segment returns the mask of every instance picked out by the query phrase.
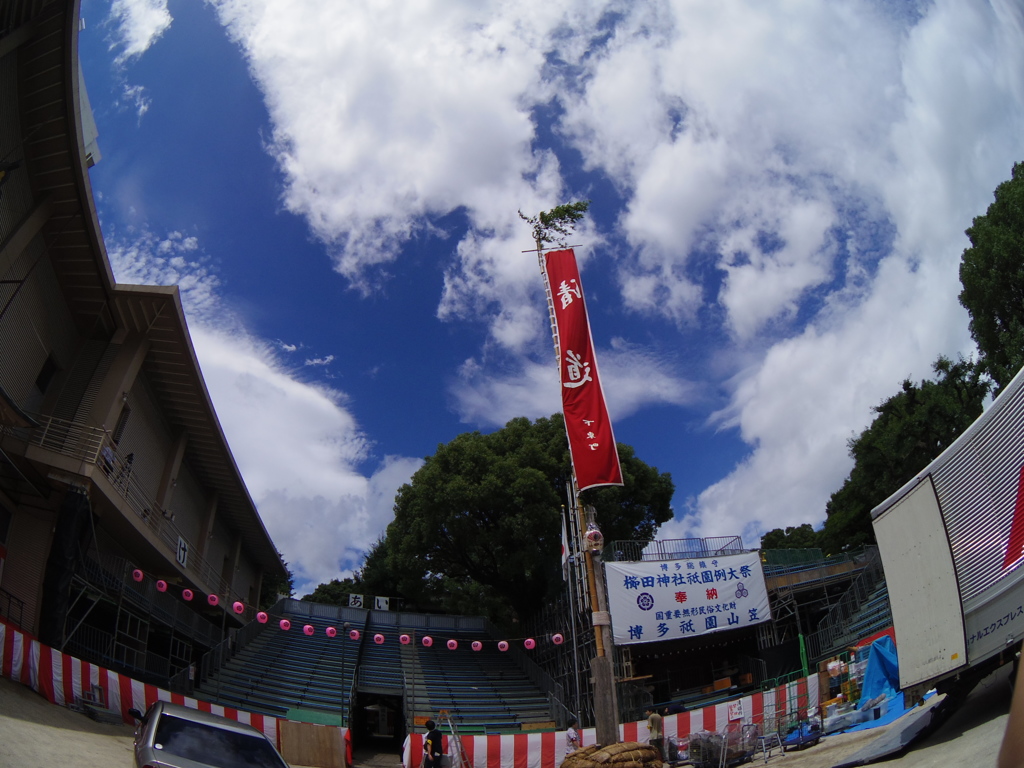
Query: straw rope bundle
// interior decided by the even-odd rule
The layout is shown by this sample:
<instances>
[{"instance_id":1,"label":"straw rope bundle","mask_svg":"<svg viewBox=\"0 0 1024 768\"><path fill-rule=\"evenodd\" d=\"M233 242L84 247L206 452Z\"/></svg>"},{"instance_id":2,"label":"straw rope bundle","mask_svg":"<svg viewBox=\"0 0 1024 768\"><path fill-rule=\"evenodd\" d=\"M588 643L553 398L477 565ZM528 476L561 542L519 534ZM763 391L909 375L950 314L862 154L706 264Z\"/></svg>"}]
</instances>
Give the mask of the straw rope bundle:
<instances>
[{"instance_id":1,"label":"straw rope bundle","mask_svg":"<svg viewBox=\"0 0 1024 768\"><path fill-rule=\"evenodd\" d=\"M563 763L561 768L661 768L662 760L659 751L654 747L636 742L627 742L610 745L605 747L593 746L582 749L568 755Z\"/></svg>"}]
</instances>

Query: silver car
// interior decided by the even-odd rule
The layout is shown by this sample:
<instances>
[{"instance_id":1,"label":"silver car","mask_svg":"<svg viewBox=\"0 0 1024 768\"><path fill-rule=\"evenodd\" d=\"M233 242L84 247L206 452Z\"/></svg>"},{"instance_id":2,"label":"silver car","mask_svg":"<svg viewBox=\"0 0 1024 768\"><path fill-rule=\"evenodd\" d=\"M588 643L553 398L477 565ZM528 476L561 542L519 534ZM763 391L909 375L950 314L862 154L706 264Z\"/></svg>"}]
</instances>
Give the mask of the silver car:
<instances>
[{"instance_id":1,"label":"silver car","mask_svg":"<svg viewBox=\"0 0 1024 768\"><path fill-rule=\"evenodd\" d=\"M135 768L289 768L268 738L256 728L215 715L165 702L160 701L153 704L144 715L134 708L128 712L139 721L134 737Z\"/></svg>"}]
</instances>

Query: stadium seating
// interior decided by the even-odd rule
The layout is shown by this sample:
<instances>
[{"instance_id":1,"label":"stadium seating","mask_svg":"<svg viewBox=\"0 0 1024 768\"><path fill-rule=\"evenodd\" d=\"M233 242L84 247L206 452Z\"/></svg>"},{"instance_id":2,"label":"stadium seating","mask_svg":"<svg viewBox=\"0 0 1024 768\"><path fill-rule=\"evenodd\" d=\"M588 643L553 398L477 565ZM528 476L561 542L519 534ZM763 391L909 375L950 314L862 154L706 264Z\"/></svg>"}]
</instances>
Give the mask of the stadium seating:
<instances>
[{"instance_id":1,"label":"stadium seating","mask_svg":"<svg viewBox=\"0 0 1024 768\"><path fill-rule=\"evenodd\" d=\"M326 628L339 622L288 611L281 612L292 624L290 631L282 631L275 622L268 623L248 644L238 650L218 671L199 683L201 695L226 706L283 717L329 723L344 723L352 690L402 697L410 725L447 712L461 733L502 733L553 727L547 697L533 684L510 653L498 651L497 641L483 630L431 629L398 626L399 614L366 611L364 623L351 625L360 632L360 640L327 637ZM430 633L434 640L432 647L423 646L423 635ZM313 636L304 635L302 627L308 624L314 628ZM403 633L413 639L405 646L398 641ZM446 641L455 639L458 649L449 651ZM483 645L479 652L471 649L473 640ZM385 638L379 645L373 638L377 633Z\"/></svg>"}]
</instances>

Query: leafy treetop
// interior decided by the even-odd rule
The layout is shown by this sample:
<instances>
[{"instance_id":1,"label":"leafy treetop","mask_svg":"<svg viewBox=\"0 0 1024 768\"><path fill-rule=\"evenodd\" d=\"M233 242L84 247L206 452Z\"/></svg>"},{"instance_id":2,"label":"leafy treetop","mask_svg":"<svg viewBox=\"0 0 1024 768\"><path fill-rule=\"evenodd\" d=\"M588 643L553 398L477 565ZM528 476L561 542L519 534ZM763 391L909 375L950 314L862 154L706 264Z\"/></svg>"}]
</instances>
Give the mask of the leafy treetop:
<instances>
[{"instance_id":1,"label":"leafy treetop","mask_svg":"<svg viewBox=\"0 0 1024 768\"><path fill-rule=\"evenodd\" d=\"M979 349L979 367L996 382L996 393L1007 385L1024 363L1024 163L1017 163L1013 166L1011 179L1000 184L995 191L995 200L984 215L976 217L966 233L973 245L964 251L960 268L960 278L963 288L958 300L970 313L970 331Z\"/></svg>"},{"instance_id":2,"label":"leafy treetop","mask_svg":"<svg viewBox=\"0 0 1024 768\"><path fill-rule=\"evenodd\" d=\"M519 210L519 217L532 226L532 233L539 249L550 243L565 247L568 236L575 230L575 224L584 217L589 208L590 200L562 204L548 211L542 211L536 216L528 217Z\"/></svg>"},{"instance_id":3,"label":"leafy treetop","mask_svg":"<svg viewBox=\"0 0 1024 768\"><path fill-rule=\"evenodd\" d=\"M562 415L532 421L518 417L491 434L465 433L439 448L397 493L394 518L384 537L369 552L360 576L367 593L401 596L409 608L485 616L504 628L525 620L560 592L561 509L567 505L566 484L570 476L570 459ZM659 525L672 517L671 500L674 490L670 476L639 460L629 446L619 443L618 448L626 485L587 490L586 503L596 507L598 523L608 542L617 539L651 540Z\"/></svg>"}]
</instances>

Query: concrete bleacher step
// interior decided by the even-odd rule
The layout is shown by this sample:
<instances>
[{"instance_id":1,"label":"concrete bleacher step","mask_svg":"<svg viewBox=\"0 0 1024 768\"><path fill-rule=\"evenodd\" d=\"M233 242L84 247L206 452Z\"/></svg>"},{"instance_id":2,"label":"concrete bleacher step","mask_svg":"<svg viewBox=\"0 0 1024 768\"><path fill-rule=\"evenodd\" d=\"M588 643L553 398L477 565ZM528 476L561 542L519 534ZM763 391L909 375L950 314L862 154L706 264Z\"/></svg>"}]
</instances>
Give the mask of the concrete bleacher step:
<instances>
[{"instance_id":1,"label":"concrete bleacher step","mask_svg":"<svg viewBox=\"0 0 1024 768\"><path fill-rule=\"evenodd\" d=\"M354 685L359 692L403 696L407 714L414 719L436 718L440 710L449 710L458 729L482 733L511 732L553 726L548 699L530 680L510 655L497 652L493 639L482 632L459 633L432 629L435 642L432 651L418 642L403 646L395 642L373 643L371 638L377 630L393 641L403 630L395 626L375 627L369 615L365 625L357 627L363 635L359 642L330 640L323 631L326 622L301 616L291 617L293 629L287 633L269 625L200 686L204 692L218 690L223 704L287 718L287 712L311 711L324 713L322 717L340 718L342 703ZM459 649L450 652L445 644L449 636L459 640ZM470 650L473 638L485 641L485 651ZM316 633L309 637L301 633L302 624L312 623ZM426 633L422 630L405 630L419 639Z\"/></svg>"}]
</instances>

